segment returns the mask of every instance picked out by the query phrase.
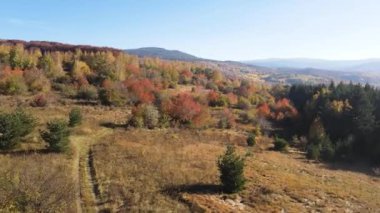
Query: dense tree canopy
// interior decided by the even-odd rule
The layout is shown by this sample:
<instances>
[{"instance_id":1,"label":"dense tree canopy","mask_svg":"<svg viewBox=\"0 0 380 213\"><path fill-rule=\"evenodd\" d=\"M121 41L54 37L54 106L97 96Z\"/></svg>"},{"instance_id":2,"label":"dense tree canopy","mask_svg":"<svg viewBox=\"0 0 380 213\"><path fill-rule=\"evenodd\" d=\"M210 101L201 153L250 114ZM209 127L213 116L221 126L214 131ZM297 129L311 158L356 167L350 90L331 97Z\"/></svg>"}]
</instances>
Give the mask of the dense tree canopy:
<instances>
[{"instance_id":1,"label":"dense tree canopy","mask_svg":"<svg viewBox=\"0 0 380 213\"><path fill-rule=\"evenodd\" d=\"M380 141L378 140L380 132L380 128L379 124L380 120L380 91L369 85L364 86L351 84L345 84L341 83L337 85L333 84L328 86L324 85L313 86L307 85L295 85L290 88L288 95L289 98L300 113L301 116L290 125L285 127L289 134L308 135L309 140L309 144L318 145L321 152L324 148L332 149L335 153L334 158L337 159L358 157L369 158L378 162L380 161Z\"/></svg>"}]
</instances>

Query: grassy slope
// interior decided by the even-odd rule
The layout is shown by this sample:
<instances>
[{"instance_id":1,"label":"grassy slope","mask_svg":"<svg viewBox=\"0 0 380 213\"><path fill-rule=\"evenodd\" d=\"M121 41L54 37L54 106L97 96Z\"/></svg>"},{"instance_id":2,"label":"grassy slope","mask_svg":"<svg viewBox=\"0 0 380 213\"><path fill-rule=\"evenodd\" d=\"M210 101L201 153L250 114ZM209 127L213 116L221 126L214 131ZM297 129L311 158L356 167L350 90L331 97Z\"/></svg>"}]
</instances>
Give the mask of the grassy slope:
<instances>
[{"instance_id":1,"label":"grassy slope","mask_svg":"<svg viewBox=\"0 0 380 213\"><path fill-rule=\"evenodd\" d=\"M218 193L218 175L215 163L217 158L223 151L223 143L234 143L243 145L244 137L232 131L207 130L203 131L173 130L133 130L126 132L122 130L117 130L114 135L95 147L96 167L101 174L100 181L104 183L103 188L105 193L112 197L115 209L125 209L139 211L153 209L184 211L185 206L180 203L187 203L189 210L205 210L218 212L243 211L279 211L283 209L289 212L302 212L315 210L328 211L335 210L339 212L349 210L364 212L374 212L380 205L380 178L366 175L362 173L327 169L324 165L307 162L302 155L295 153L279 153L267 150L269 141L263 139L253 152L253 156L247 158L247 163L246 175L249 181L246 189L238 196L227 197ZM240 152L245 155L247 147L240 147Z\"/></svg>"},{"instance_id":2,"label":"grassy slope","mask_svg":"<svg viewBox=\"0 0 380 213\"><path fill-rule=\"evenodd\" d=\"M124 122L129 109L85 106L80 106L86 119L82 125L73 132L72 141L76 151L82 151L92 147L94 155L94 165L102 199L107 207L116 210L126 210L136 212L153 210L166 212L170 211L179 212L207 210L211 212L250 211L279 211L283 209L289 212L302 212L315 210L328 211L335 210L339 212L350 210L357 212L376 212L380 205L380 178L353 171L328 169L326 165L307 162L300 153L279 153L268 150L270 140L261 140L247 159L246 175L249 181L246 189L237 196L225 196L219 193L216 163L217 156L224 152L224 144L231 143L238 144L241 155L249 151L245 145L245 137L243 132L228 130L146 130L107 129L98 125L102 122L119 123ZM2 175L9 171L8 166L12 164L16 173L26 172L28 176L36 174L36 165L47 166L44 172L57 171L61 182L54 182L54 186L65 185L66 189L68 209L76 209L74 199L79 189L68 187L75 182L67 175L67 168L75 170L72 175L78 179L79 184L89 184L85 173L78 169L86 167L77 164L79 160L74 156L42 154L37 154L21 156L10 154L0 156L1 170ZM45 122L53 118L66 118L72 103L61 104L57 103L46 108L28 108L40 121L38 129L43 128ZM89 212L94 206L91 190L86 188L81 201L83 212ZM41 149L43 145L38 137L37 130L20 149ZM15 103L1 96L2 109L6 111L14 107ZM52 187L50 193L62 192L61 187ZM61 173L54 168L66 167ZM49 195L42 191L41 197Z\"/></svg>"}]
</instances>

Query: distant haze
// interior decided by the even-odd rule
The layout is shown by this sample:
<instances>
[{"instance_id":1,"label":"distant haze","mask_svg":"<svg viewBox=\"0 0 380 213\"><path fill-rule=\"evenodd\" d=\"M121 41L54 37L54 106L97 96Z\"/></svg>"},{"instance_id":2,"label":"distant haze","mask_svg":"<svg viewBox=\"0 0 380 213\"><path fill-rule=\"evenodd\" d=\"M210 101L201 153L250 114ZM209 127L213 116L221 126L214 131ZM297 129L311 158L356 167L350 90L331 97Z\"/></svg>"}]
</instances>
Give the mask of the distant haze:
<instances>
[{"instance_id":1,"label":"distant haze","mask_svg":"<svg viewBox=\"0 0 380 213\"><path fill-rule=\"evenodd\" d=\"M253 65L269 67L274 68L293 68L302 69L311 68L329 70L339 71L356 72L380 72L380 59L375 59L353 60L329 60L317 59L297 58L292 59L267 59L244 61L245 63Z\"/></svg>"}]
</instances>

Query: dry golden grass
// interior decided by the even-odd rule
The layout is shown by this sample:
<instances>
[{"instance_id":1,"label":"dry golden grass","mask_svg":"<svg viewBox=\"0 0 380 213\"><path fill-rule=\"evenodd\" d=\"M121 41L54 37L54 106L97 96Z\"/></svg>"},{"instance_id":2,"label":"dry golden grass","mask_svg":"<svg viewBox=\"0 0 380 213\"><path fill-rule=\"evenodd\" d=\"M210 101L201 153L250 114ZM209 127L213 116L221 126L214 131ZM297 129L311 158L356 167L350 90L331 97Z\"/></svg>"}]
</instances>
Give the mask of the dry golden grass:
<instances>
[{"instance_id":1,"label":"dry golden grass","mask_svg":"<svg viewBox=\"0 0 380 213\"><path fill-rule=\"evenodd\" d=\"M377 177L373 177L357 172L344 171L327 169L321 164L309 163L300 154L286 154L274 152L258 153L254 158L249 160L246 174L249 179L252 180L248 186L249 190L243 191L243 197L246 204L258 210L264 211L269 209L278 210L284 209L291 212L303 212L313 210L328 212L332 211L343 212L349 210L356 212L373 212L377 211L380 204L380 179Z\"/></svg>"},{"instance_id":2,"label":"dry golden grass","mask_svg":"<svg viewBox=\"0 0 380 213\"><path fill-rule=\"evenodd\" d=\"M236 197L223 196L218 190L218 172L216 166L217 156L223 153L225 143L234 143L240 145L239 151L243 155L249 150L245 145L245 138L242 134L231 131L209 130L196 131L192 130L115 130L114 134L106 138L99 144L94 147L96 168L103 194L112 205L113 210L140 212L152 210L181 212L186 211L229 212L278 212L282 210L289 212L303 212L316 211L329 212L333 211L376 212L380 204L380 178L357 172L327 169L324 165L307 162L302 155L294 153L280 153L267 150L270 140L260 140L251 157L247 157L245 174L248 180L247 188Z\"/></svg>"},{"instance_id":3,"label":"dry golden grass","mask_svg":"<svg viewBox=\"0 0 380 213\"><path fill-rule=\"evenodd\" d=\"M17 101L8 97L0 97L3 111L10 111L18 105L24 105L39 121L36 131L30 135L16 153L0 154L0 208L4 209L16 201L23 192L28 192L28 212L44 211L67 212L96 212L100 204L112 211L131 212L277 212L283 210L287 212L311 212L315 211L328 212L377 212L380 207L380 178L356 171L329 169L326 165L309 162L300 154L295 152L283 153L268 151L272 140L262 137L253 150L246 147L246 130L252 130L249 126L239 125L239 130L218 130L214 129L200 130L168 129L146 130L141 129L107 128L99 124L124 124L130 109L80 105L85 119L82 125L74 130L71 138L73 149L72 154L48 154L40 152L29 154L29 150L42 150L46 147L38 135L38 129L44 128L46 122L54 118L66 118L74 102L69 100L60 101L45 108L29 108L24 99ZM246 162L246 175L248 182L246 189L237 195L225 195L220 193L218 173L216 165L217 157L223 153L226 144L236 144L240 155L251 153ZM93 161L96 174L89 178L88 157L89 150L93 150ZM95 178L99 184L100 196L94 196L93 183L91 178ZM59 197L61 202L52 202ZM43 205L35 205L44 200Z\"/></svg>"},{"instance_id":4,"label":"dry golden grass","mask_svg":"<svg viewBox=\"0 0 380 213\"><path fill-rule=\"evenodd\" d=\"M138 212L140 211L177 212L182 212L189 211L188 206L178 200L180 199L173 194L184 186L195 186L201 184L215 184L218 180L218 174L215 166L216 160L216 156L223 151L222 147L216 147L213 144L217 138L213 139L212 133L196 133L196 131L177 130L133 130L126 132L123 130L116 130L114 135L104 138L103 142L94 146L95 166L99 183L100 183L103 194L110 202L114 210Z\"/></svg>"},{"instance_id":5,"label":"dry golden grass","mask_svg":"<svg viewBox=\"0 0 380 213\"><path fill-rule=\"evenodd\" d=\"M72 170L70 160L67 156L54 154L25 154L15 155L4 155L0 156L0 209L5 212L72 212L76 211L75 200L75 184L74 179L71 174Z\"/></svg>"}]
</instances>

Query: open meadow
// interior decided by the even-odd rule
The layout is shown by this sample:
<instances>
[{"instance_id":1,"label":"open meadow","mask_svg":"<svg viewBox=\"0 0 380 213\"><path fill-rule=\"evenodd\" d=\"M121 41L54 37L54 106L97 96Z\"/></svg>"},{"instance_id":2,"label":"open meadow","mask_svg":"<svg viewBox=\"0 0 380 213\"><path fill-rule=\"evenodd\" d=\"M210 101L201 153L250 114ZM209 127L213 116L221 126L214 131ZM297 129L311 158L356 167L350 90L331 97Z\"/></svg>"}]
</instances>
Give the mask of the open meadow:
<instances>
[{"instance_id":1,"label":"open meadow","mask_svg":"<svg viewBox=\"0 0 380 213\"><path fill-rule=\"evenodd\" d=\"M265 136L260 137L255 147L246 147L246 133L237 129L232 130L210 129L178 129L166 128L150 130L125 127L126 118L130 111L128 108L113 108L98 106L79 105L67 99L64 103L58 103L42 108L26 107L26 110L41 120L37 129L42 128L43 121L55 118L65 118L70 110L75 105L81 109L84 118L82 124L75 129L70 137L72 152L64 154L45 153L44 144L35 130L17 150L0 154L1 174L0 207L8 211L20 206L27 212L95 212L99 211L118 212L294 212L312 212L316 211L327 212L376 212L380 204L380 178L372 174L366 174L366 170L358 171L354 166L343 168L338 163L329 165L309 161L298 151L291 149L284 153L272 151L272 140ZM219 175L216 162L219 155L223 154L226 144L235 144L240 154L246 158L246 168L245 173L248 183L242 192L231 195L222 193L219 180ZM10 110L13 106L14 101L8 97L2 97L3 108Z\"/></svg>"}]
</instances>

